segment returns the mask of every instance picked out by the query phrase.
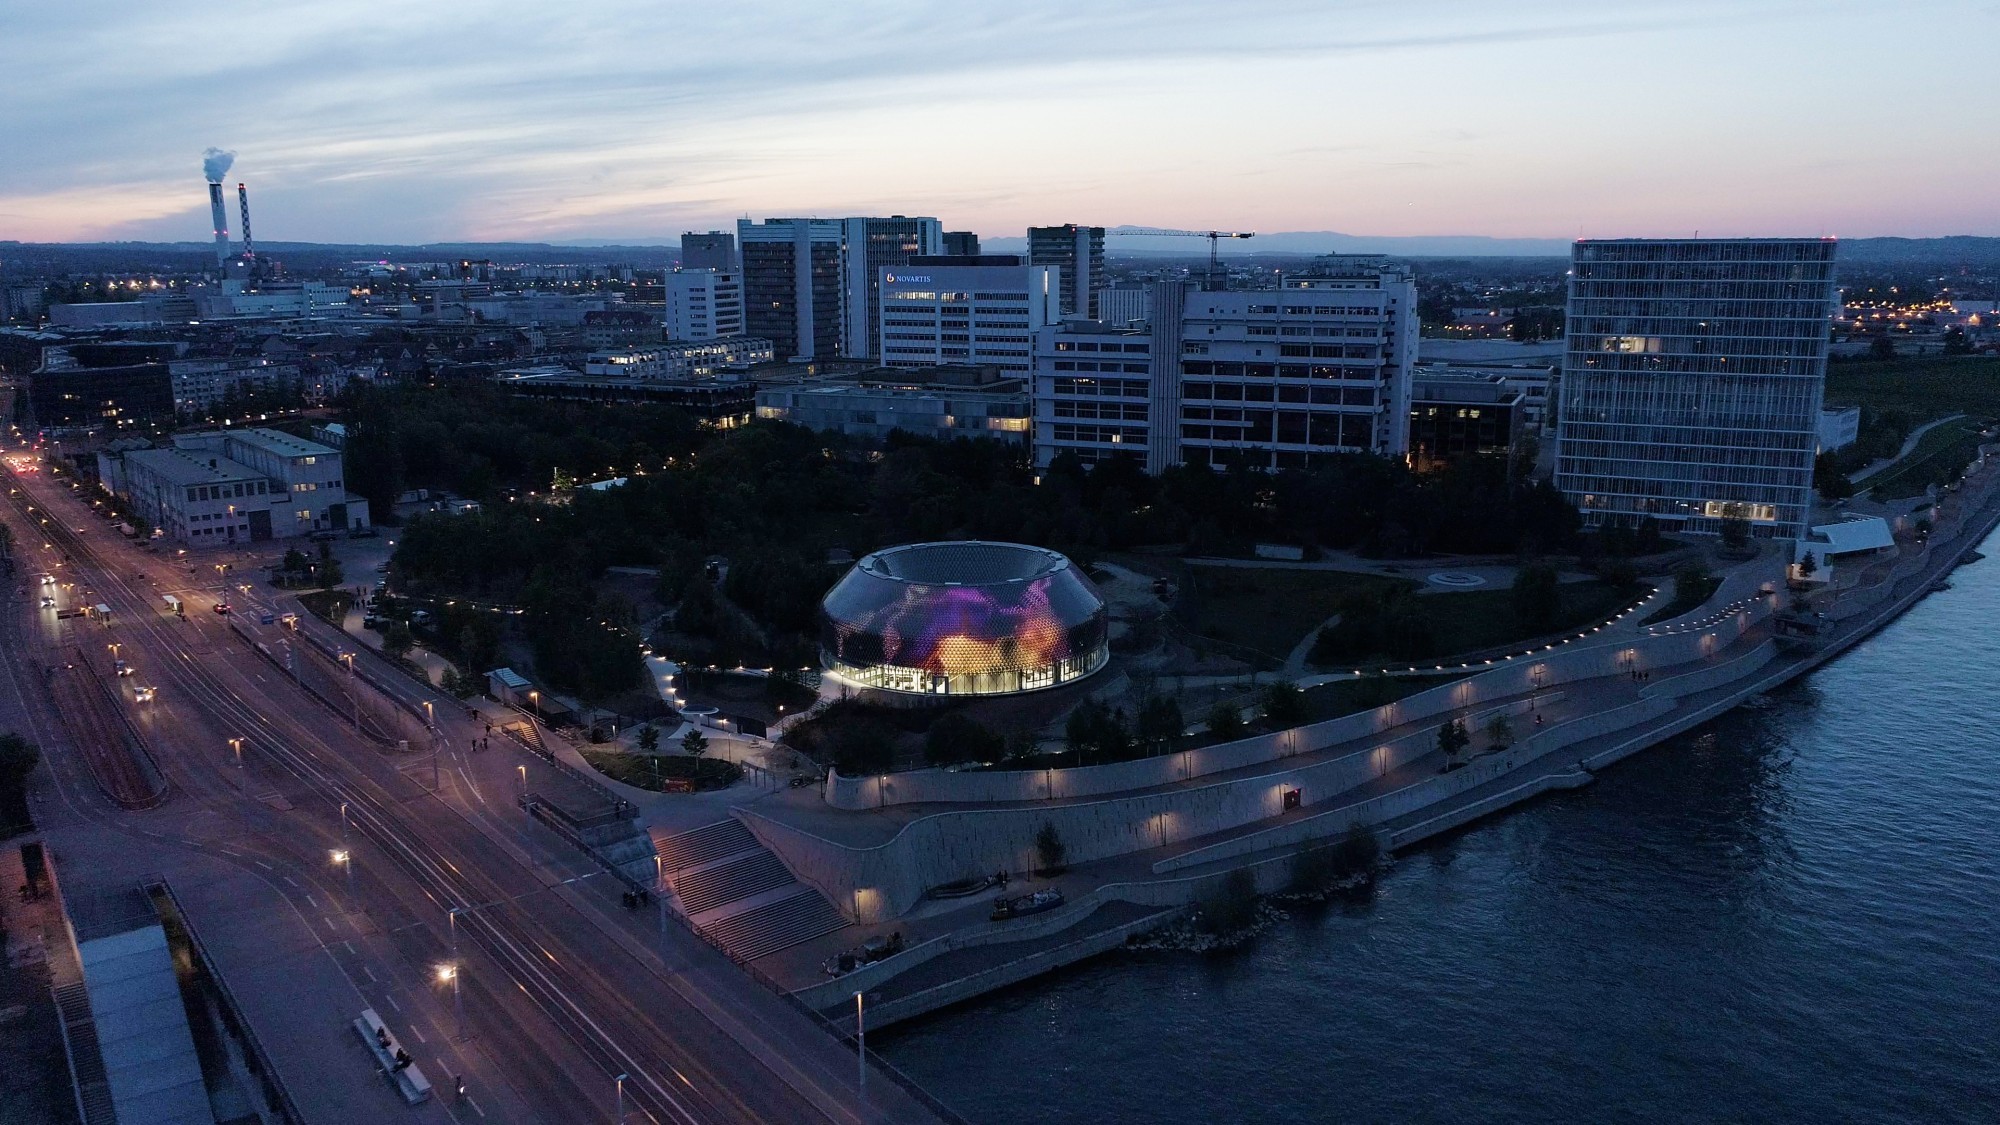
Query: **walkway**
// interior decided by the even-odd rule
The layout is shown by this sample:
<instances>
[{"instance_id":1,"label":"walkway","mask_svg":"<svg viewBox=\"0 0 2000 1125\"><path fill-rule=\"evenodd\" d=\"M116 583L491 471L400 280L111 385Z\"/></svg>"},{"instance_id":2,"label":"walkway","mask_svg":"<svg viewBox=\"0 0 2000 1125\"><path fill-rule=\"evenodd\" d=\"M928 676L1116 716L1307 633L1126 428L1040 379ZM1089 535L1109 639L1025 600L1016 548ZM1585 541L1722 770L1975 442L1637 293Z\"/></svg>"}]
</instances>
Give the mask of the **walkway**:
<instances>
[{"instance_id":1,"label":"walkway","mask_svg":"<svg viewBox=\"0 0 2000 1125\"><path fill-rule=\"evenodd\" d=\"M1911 454L1926 434L1937 427L1965 417L1961 412L1933 420L1918 427L1909 434L1899 451L1891 457L1876 461L1850 475L1850 483L1858 484L1896 465Z\"/></svg>"}]
</instances>

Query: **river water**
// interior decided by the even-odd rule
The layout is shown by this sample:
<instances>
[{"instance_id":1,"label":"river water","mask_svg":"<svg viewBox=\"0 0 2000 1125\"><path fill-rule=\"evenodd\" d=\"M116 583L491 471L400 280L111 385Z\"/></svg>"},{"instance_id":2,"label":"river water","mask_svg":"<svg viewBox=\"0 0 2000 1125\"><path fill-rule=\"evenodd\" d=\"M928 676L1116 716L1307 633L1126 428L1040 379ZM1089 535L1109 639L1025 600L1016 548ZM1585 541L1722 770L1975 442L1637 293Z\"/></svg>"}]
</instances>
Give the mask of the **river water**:
<instances>
[{"instance_id":1,"label":"river water","mask_svg":"<svg viewBox=\"0 0 2000 1125\"><path fill-rule=\"evenodd\" d=\"M1958 570L1953 585L1838 660L1768 698L1612 768L1585 790L1547 797L1402 855L1368 899L1297 912L1240 951L1220 956L1115 953L880 1035L888 1058L974 1122L1097 1122L2000 1121L2000 535L1982 547L1996 558Z\"/></svg>"}]
</instances>

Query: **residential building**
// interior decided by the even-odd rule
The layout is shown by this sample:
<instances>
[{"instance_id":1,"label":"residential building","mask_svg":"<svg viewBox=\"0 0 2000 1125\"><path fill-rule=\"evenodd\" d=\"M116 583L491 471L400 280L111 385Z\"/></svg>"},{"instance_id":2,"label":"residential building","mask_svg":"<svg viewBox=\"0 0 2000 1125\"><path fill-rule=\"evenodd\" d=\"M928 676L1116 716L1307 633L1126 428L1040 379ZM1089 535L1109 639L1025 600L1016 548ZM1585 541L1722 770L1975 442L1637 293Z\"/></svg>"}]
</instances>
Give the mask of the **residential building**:
<instances>
[{"instance_id":1,"label":"residential building","mask_svg":"<svg viewBox=\"0 0 2000 1125\"><path fill-rule=\"evenodd\" d=\"M626 348L596 350L587 354L583 374L595 377L609 377L639 379L662 379L664 367L658 349Z\"/></svg>"},{"instance_id":2,"label":"residential building","mask_svg":"<svg viewBox=\"0 0 2000 1125\"><path fill-rule=\"evenodd\" d=\"M970 437L1025 442L1030 435L1029 398L1026 382L991 367L944 366L917 370L878 369L842 378L760 387L756 394L756 416L874 440L886 439L893 430L939 439Z\"/></svg>"},{"instance_id":3,"label":"residential building","mask_svg":"<svg viewBox=\"0 0 2000 1125\"><path fill-rule=\"evenodd\" d=\"M656 307L620 307L585 312L582 319L581 340L585 347L594 348L644 346L660 343L663 337L661 315Z\"/></svg>"},{"instance_id":4,"label":"residential building","mask_svg":"<svg viewBox=\"0 0 2000 1125\"><path fill-rule=\"evenodd\" d=\"M942 234L941 253L946 255L967 256L977 256L981 253L978 235L974 232L964 231L947 231Z\"/></svg>"},{"instance_id":5,"label":"residential building","mask_svg":"<svg viewBox=\"0 0 2000 1125\"><path fill-rule=\"evenodd\" d=\"M1715 532L1725 517L1745 518L1759 536L1799 539L1809 517L1831 318L1837 306L1834 239L1584 240L1573 248L1558 429L1557 483L1593 525L1633 525L1650 516L1669 529Z\"/></svg>"},{"instance_id":6,"label":"residential building","mask_svg":"<svg viewBox=\"0 0 2000 1125\"><path fill-rule=\"evenodd\" d=\"M1417 335L1415 282L1407 271L1375 260L1330 257L1306 272L1283 276L1275 290L1204 291L1182 281L1158 283L1150 291L1151 318L1143 325L1071 320L1038 333L1033 362L1037 464L1044 466L1065 450L1089 462L1122 452L1138 455L1151 473L1176 464L1244 463L1263 469L1306 468L1325 455L1358 451L1400 456L1407 451L1409 398Z\"/></svg>"},{"instance_id":7,"label":"residential building","mask_svg":"<svg viewBox=\"0 0 2000 1125\"><path fill-rule=\"evenodd\" d=\"M742 258L745 332L770 338L785 359L867 358L878 354L879 281L882 269L906 264L912 257L941 253L942 227L935 218L895 216L884 218L813 219L795 218L738 221L738 240Z\"/></svg>"},{"instance_id":8,"label":"residential building","mask_svg":"<svg viewBox=\"0 0 2000 1125\"><path fill-rule=\"evenodd\" d=\"M279 363L263 357L178 358L167 363L176 412L185 415L201 415L219 405L233 392L240 395L254 388L269 390L300 384L301 374L297 363Z\"/></svg>"},{"instance_id":9,"label":"residential building","mask_svg":"<svg viewBox=\"0 0 2000 1125\"><path fill-rule=\"evenodd\" d=\"M1501 376L1418 376L1413 379L1409 420L1408 450L1413 466L1421 473L1469 455L1506 455L1513 452L1526 426L1526 399L1523 393L1506 385Z\"/></svg>"},{"instance_id":10,"label":"residential building","mask_svg":"<svg viewBox=\"0 0 2000 1125\"><path fill-rule=\"evenodd\" d=\"M908 369L950 363L989 364L1021 377L1030 369L1034 332L1058 320L1059 282L1056 267L1021 265L1018 256L916 256L908 265L883 270L880 280L882 364Z\"/></svg>"},{"instance_id":11,"label":"residential building","mask_svg":"<svg viewBox=\"0 0 2000 1125\"><path fill-rule=\"evenodd\" d=\"M681 237L681 250L680 269L687 271L710 270L733 272L740 268L735 236L730 232L710 231L706 232L685 232Z\"/></svg>"},{"instance_id":12,"label":"residential building","mask_svg":"<svg viewBox=\"0 0 2000 1125\"><path fill-rule=\"evenodd\" d=\"M742 274L733 271L684 269L665 274L666 313L665 324L667 338L674 341L697 342L742 335L745 331Z\"/></svg>"},{"instance_id":13,"label":"residential building","mask_svg":"<svg viewBox=\"0 0 2000 1125\"><path fill-rule=\"evenodd\" d=\"M1029 264L1058 266L1061 271L1062 311L1064 315L1096 320L1103 319L1098 300L1098 292L1109 284L1104 265L1105 228L1067 224L1059 226L1028 228Z\"/></svg>"}]
</instances>

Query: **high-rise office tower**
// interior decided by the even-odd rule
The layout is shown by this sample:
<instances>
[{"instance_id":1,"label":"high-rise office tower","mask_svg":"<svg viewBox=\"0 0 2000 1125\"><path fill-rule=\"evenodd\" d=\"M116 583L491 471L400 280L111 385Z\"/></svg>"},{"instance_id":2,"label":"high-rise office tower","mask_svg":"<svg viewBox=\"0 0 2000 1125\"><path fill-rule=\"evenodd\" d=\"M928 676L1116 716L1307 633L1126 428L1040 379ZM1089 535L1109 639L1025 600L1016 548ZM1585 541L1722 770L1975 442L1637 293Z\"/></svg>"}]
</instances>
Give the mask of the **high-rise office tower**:
<instances>
[{"instance_id":1,"label":"high-rise office tower","mask_svg":"<svg viewBox=\"0 0 2000 1125\"><path fill-rule=\"evenodd\" d=\"M941 252L942 226L935 218L893 216L838 219L784 218L763 221L739 220L737 235L742 258L746 332L772 339L778 355L787 358L879 357L879 286L882 270L907 263L913 257Z\"/></svg>"},{"instance_id":2,"label":"high-rise office tower","mask_svg":"<svg viewBox=\"0 0 2000 1125\"><path fill-rule=\"evenodd\" d=\"M1095 319L1100 315L1097 293L1109 284L1104 268L1104 228L1067 224L1050 227L1029 227L1029 264L1060 266L1064 314Z\"/></svg>"},{"instance_id":3,"label":"high-rise office tower","mask_svg":"<svg viewBox=\"0 0 2000 1125\"><path fill-rule=\"evenodd\" d=\"M744 330L742 275L734 272L703 269L684 269L665 274L666 313L664 326L669 340L696 342L741 335Z\"/></svg>"},{"instance_id":4,"label":"high-rise office tower","mask_svg":"<svg viewBox=\"0 0 2000 1125\"><path fill-rule=\"evenodd\" d=\"M1557 484L1579 507L1589 525L1632 525L1650 516L1669 529L1716 531L1725 517L1746 518L1757 535L1798 539L1810 517L1812 474L1829 344L1829 320L1837 304L1834 239L1659 240L1580 240L1574 247L1567 309L1565 358L1559 393Z\"/></svg>"},{"instance_id":5,"label":"high-rise office tower","mask_svg":"<svg viewBox=\"0 0 2000 1125\"><path fill-rule=\"evenodd\" d=\"M1150 473L1178 464L1222 465L1238 461L1260 469L1305 469L1327 456L1358 451L1397 455L1407 451L1409 399L1417 342L1416 283L1406 270L1370 259L1329 258L1306 272L1285 275L1271 290L1205 291L1186 281L1157 283L1149 292L1149 320L1119 324L1074 320L1038 332L1033 360L1034 456L1041 467L1065 450L1088 462L1123 453L1135 455Z\"/></svg>"},{"instance_id":6,"label":"high-rise office tower","mask_svg":"<svg viewBox=\"0 0 2000 1125\"><path fill-rule=\"evenodd\" d=\"M731 233L722 231L686 232L681 237L681 268L685 270L706 269L732 271L738 268L735 237Z\"/></svg>"},{"instance_id":7,"label":"high-rise office tower","mask_svg":"<svg viewBox=\"0 0 2000 1125\"><path fill-rule=\"evenodd\" d=\"M980 254L979 238L975 232L963 231L945 231L942 236L942 253L947 255L968 256L976 256Z\"/></svg>"}]
</instances>

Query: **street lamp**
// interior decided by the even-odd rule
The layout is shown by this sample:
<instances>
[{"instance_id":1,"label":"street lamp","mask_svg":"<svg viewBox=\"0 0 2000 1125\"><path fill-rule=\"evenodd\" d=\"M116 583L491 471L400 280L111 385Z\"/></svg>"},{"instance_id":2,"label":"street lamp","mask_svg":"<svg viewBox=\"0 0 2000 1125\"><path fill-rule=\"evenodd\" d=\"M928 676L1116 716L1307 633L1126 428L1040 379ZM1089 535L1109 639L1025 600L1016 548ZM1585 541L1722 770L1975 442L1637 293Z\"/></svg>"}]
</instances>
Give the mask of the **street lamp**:
<instances>
[{"instance_id":1,"label":"street lamp","mask_svg":"<svg viewBox=\"0 0 2000 1125\"><path fill-rule=\"evenodd\" d=\"M625 1117L623 1087L629 1076L625 1073L621 1073L615 1076L617 1104L615 1123L622 1125Z\"/></svg>"},{"instance_id":2,"label":"street lamp","mask_svg":"<svg viewBox=\"0 0 2000 1125\"><path fill-rule=\"evenodd\" d=\"M857 990L854 994L856 1009L857 1045L857 1068L859 1091L864 1100L866 1096L865 1014L864 1003L864 993Z\"/></svg>"},{"instance_id":3,"label":"street lamp","mask_svg":"<svg viewBox=\"0 0 2000 1125\"><path fill-rule=\"evenodd\" d=\"M535 690L530 690L528 694L531 702L531 706L537 718L539 716L539 692Z\"/></svg>"},{"instance_id":4,"label":"street lamp","mask_svg":"<svg viewBox=\"0 0 2000 1125\"><path fill-rule=\"evenodd\" d=\"M337 849L331 852L331 861L344 868L350 894L353 890L352 873L352 862L351 853L345 849Z\"/></svg>"},{"instance_id":5,"label":"street lamp","mask_svg":"<svg viewBox=\"0 0 2000 1125\"><path fill-rule=\"evenodd\" d=\"M239 770L243 769L243 739L239 737L237 738L230 738L228 741L234 752Z\"/></svg>"}]
</instances>

